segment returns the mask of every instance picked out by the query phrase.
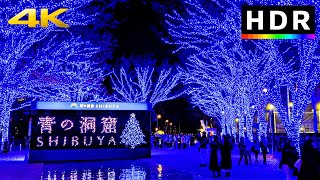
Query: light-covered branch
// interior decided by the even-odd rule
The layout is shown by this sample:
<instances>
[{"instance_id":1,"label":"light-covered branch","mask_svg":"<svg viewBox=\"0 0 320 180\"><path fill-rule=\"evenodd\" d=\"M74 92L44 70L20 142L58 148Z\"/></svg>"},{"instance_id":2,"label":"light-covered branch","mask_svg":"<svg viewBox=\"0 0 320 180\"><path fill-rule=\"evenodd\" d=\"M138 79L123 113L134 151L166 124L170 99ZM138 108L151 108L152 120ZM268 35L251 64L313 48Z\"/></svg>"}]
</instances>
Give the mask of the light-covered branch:
<instances>
[{"instance_id":1,"label":"light-covered branch","mask_svg":"<svg viewBox=\"0 0 320 180\"><path fill-rule=\"evenodd\" d=\"M151 81L154 77L154 69L149 67L143 68L135 68L135 75L129 76L126 71L122 67L120 70L119 75L114 71L111 77L113 88L116 94L116 98L118 101L133 102L144 102L151 103L153 106L160 102L170 100L178 97L182 95L185 91L178 92L178 93L173 90L176 88L179 82L181 76L180 72L175 74L171 72L171 69L165 70L161 70L158 78L156 82Z\"/></svg>"}]
</instances>

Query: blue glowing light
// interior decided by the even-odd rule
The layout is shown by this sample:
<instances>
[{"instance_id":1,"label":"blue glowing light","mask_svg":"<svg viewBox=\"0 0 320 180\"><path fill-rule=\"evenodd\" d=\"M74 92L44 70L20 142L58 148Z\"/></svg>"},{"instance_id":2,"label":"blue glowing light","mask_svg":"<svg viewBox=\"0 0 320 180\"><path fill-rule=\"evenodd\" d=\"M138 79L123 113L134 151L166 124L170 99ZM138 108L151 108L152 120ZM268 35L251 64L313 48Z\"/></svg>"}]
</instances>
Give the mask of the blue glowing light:
<instances>
[{"instance_id":1,"label":"blue glowing light","mask_svg":"<svg viewBox=\"0 0 320 180\"><path fill-rule=\"evenodd\" d=\"M149 104L145 103L134 103L114 102L48 102L38 101L39 102L35 102L31 109L38 110L142 110L146 111L151 110L151 106Z\"/></svg>"},{"instance_id":2,"label":"blue glowing light","mask_svg":"<svg viewBox=\"0 0 320 180\"><path fill-rule=\"evenodd\" d=\"M224 130L225 125L231 125L234 132L234 120L238 116L240 137L245 136L245 126L247 136L252 139L253 116L258 115L259 131L259 136L266 136L267 124L265 118L265 107L270 102L274 104L290 138L294 141L299 152L299 130L306 106L310 103L310 99L315 87L320 82L318 57L315 53L318 40L267 40L241 41L241 6L245 2L250 5L303 5L307 4L318 6L319 1L276 1L272 0L254 1L224 1L214 0L207 2L195 0L184 0L186 8L184 12L175 11L165 16L168 27L168 32L171 36L171 40L163 39L167 43L179 47L173 53L186 50L187 69L182 70L184 84L190 86L188 93L191 97L191 102L209 116L214 116L218 118L225 134L228 129ZM283 106L280 90L282 86L288 87L294 104L290 117L287 109L287 105ZM316 20L319 24L319 12L316 12ZM268 93L262 91L263 87L268 89Z\"/></svg>"},{"instance_id":3,"label":"blue glowing light","mask_svg":"<svg viewBox=\"0 0 320 180\"><path fill-rule=\"evenodd\" d=\"M115 70L111 75L112 87L115 91L116 94L115 99L121 102L144 102L151 103L153 107L159 102L175 99L185 93L184 91L178 92L174 91L181 79L182 73L174 73L169 69L165 69L161 70L156 82L152 82L154 74L154 69L149 67L143 68L135 68L135 76L136 78L129 76L123 68L120 69L119 76Z\"/></svg>"},{"instance_id":4,"label":"blue glowing light","mask_svg":"<svg viewBox=\"0 0 320 180\"><path fill-rule=\"evenodd\" d=\"M56 1L32 0L14 0L10 1L0 1L1 8L0 19L0 38L1 36L0 51L0 127L3 129L2 134L2 143L8 138L10 111L17 109L12 106L18 98L22 98L28 101L38 99L52 99L52 95L59 94L59 89L53 87L59 87L59 82L65 82L61 77L57 77L54 73L59 69L58 65L64 62L68 62L72 59L79 59L91 57L98 49L94 47L89 43L82 40L81 37L75 37L66 29L61 29L50 23L48 28L30 28L26 25L11 25L7 23L8 20L26 8L32 8L39 9L44 8L57 9L63 7L68 8L68 11L59 16L59 19L71 26L80 26L87 25L93 18L97 14L87 15L82 8L93 0L81 0L77 1L61 0ZM31 103L27 102L22 104L19 108L30 105ZM68 75L72 71L64 71L64 75Z\"/></svg>"}]
</instances>

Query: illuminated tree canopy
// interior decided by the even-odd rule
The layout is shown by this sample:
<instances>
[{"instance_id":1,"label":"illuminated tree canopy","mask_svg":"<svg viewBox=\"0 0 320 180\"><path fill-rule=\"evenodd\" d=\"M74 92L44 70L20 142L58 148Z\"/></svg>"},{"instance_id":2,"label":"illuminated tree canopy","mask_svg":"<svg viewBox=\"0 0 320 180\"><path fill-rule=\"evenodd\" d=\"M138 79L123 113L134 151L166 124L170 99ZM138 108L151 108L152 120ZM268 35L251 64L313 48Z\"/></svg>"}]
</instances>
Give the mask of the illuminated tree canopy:
<instances>
[{"instance_id":1,"label":"illuminated tree canopy","mask_svg":"<svg viewBox=\"0 0 320 180\"><path fill-rule=\"evenodd\" d=\"M151 103L153 106L160 102L169 100L174 99L184 94L184 90L178 91L173 91L177 86L180 81L181 73L175 73L170 69L164 69L160 71L156 81L153 81L155 78L154 68L148 67L139 67L135 69L135 75L128 75L124 68L121 68L119 74L115 70L111 75L111 79L114 91L115 91L115 97L117 101L134 102L144 102Z\"/></svg>"},{"instance_id":2,"label":"illuminated tree canopy","mask_svg":"<svg viewBox=\"0 0 320 180\"><path fill-rule=\"evenodd\" d=\"M89 57L98 50L87 43L81 43L81 37L74 38L70 35L59 38L56 35L67 32L67 29L56 28L54 24L50 24L48 28L30 28L26 25L11 25L7 23L9 19L23 10L27 7L33 7L37 9L44 7L48 7L55 9L62 7L68 7L68 11L58 18L71 26L80 26L87 25L95 15L87 15L83 10L84 6L91 2L91 0L69 1L70 0L54 1L48 1L28 0L22 1L14 0L12 1L1 1L0 4L2 8L0 15L0 37L1 41L0 48L0 111L1 127L4 129L2 137L3 143L8 137L8 132L10 112L13 104L17 98L45 98L48 94L48 86L52 86L55 82L49 81L47 78L54 69L58 67L55 63L59 61L68 60L72 57L81 56ZM79 42L82 46L82 50L79 49ZM28 106L28 103L23 104Z\"/></svg>"},{"instance_id":3,"label":"illuminated tree canopy","mask_svg":"<svg viewBox=\"0 0 320 180\"><path fill-rule=\"evenodd\" d=\"M269 102L273 103L279 112L289 137L293 139L297 146L299 139L299 130L304 111L310 100L315 87L319 82L319 58L316 54L319 39L311 40L241 40L241 7L244 3L250 5L303 5L308 4L317 6L318 1L275 1L271 0L257 1L244 1L214 0L210 1L196 0L184 0L186 9L182 11L175 10L166 16L168 31L171 37L162 39L177 48L172 52L187 51L188 62L183 74L184 84L190 86L189 93L193 104L199 107L205 113L211 116L218 116L222 127L233 122L235 117L239 118L240 136L244 136L243 128L245 123L248 137L252 139L252 123L254 115L258 115L258 122L260 122L260 130L259 134L264 136L266 132L265 114L264 109ZM280 87L288 87L294 105L290 118L286 109L287 105L281 98ZM236 110L229 115L225 115L230 108ZM317 11L315 23L319 23L319 15ZM264 94L261 89L268 89ZM225 120L226 116L231 117Z\"/></svg>"}]
</instances>

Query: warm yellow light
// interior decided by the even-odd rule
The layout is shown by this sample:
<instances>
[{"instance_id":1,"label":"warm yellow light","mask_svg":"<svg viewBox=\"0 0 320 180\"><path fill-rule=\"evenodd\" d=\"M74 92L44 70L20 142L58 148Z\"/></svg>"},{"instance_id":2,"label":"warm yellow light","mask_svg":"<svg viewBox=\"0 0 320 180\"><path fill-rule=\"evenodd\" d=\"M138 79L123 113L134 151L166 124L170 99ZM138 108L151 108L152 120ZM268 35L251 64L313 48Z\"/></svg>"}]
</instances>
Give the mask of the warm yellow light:
<instances>
[{"instance_id":1,"label":"warm yellow light","mask_svg":"<svg viewBox=\"0 0 320 180\"><path fill-rule=\"evenodd\" d=\"M289 102L289 107L293 107L293 102Z\"/></svg>"},{"instance_id":2,"label":"warm yellow light","mask_svg":"<svg viewBox=\"0 0 320 180\"><path fill-rule=\"evenodd\" d=\"M269 103L268 104L266 108L266 110L274 110L275 106L273 104Z\"/></svg>"},{"instance_id":3,"label":"warm yellow light","mask_svg":"<svg viewBox=\"0 0 320 180\"><path fill-rule=\"evenodd\" d=\"M164 133L164 131L160 130L158 130L155 134L163 135Z\"/></svg>"},{"instance_id":4,"label":"warm yellow light","mask_svg":"<svg viewBox=\"0 0 320 180\"><path fill-rule=\"evenodd\" d=\"M168 120L164 121L167 123L170 121Z\"/></svg>"},{"instance_id":5,"label":"warm yellow light","mask_svg":"<svg viewBox=\"0 0 320 180\"><path fill-rule=\"evenodd\" d=\"M158 128L155 128L155 131L158 131Z\"/></svg>"},{"instance_id":6,"label":"warm yellow light","mask_svg":"<svg viewBox=\"0 0 320 180\"><path fill-rule=\"evenodd\" d=\"M172 121L169 125L171 126L172 125Z\"/></svg>"},{"instance_id":7,"label":"warm yellow light","mask_svg":"<svg viewBox=\"0 0 320 180\"><path fill-rule=\"evenodd\" d=\"M320 110L320 103L319 101L316 105L316 109L317 111Z\"/></svg>"},{"instance_id":8,"label":"warm yellow light","mask_svg":"<svg viewBox=\"0 0 320 180\"><path fill-rule=\"evenodd\" d=\"M159 164L157 169L159 173L160 174L161 174L163 169L161 164Z\"/></svg>"},{"instance_id":9,"label":"warm yellow light","mask_svg":"<svg viewBox=\"0 0 320 180\"><path fill-rule=\"evenodd\" d=\"M157 117L159 119L161 119L162 115L161 117L161 114L158 114Z\"/></svg>"},{"instance_id":10,"label":"warm yellow light","mask_svg":"<svg viewBox=\"0 0 320 180\"><path fill-rule=\"evenodd\" d=\"M237 118L234 120L238 123L239 122L239 118Z\"/></svg>"}]
</instances>

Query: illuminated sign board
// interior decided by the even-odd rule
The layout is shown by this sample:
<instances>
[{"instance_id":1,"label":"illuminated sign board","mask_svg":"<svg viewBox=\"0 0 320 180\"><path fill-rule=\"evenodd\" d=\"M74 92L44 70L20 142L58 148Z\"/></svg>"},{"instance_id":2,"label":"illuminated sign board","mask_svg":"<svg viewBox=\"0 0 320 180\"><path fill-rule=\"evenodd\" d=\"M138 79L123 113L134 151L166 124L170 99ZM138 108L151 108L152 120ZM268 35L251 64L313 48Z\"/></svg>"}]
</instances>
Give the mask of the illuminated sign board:
<instances>
[{"instance_id":1,"label":"illuminated sign board","mask_svg":"<svg viewBox=\"0 0 320 180\"><path fill-rule=\"evenodd\" d=\"M111 102L43 102L39 101L32 104L32 109L35 110L142 110L147 111L152 109L151 105L147 103L131 103Z\"/></svg>"},{"instance_id":2,"label":"illuminated sign board","mask_svg":"<svg viewBox=\"0 0 320 180\"><path fill-rule=\"evenodd\" d=\"M134 158L142 152L143 156L149 155L150 145L150 113L148 110L149 105L141 103L85 103L79 102L75 103L69 102L37 102L35 105L36 114L32 116L32 131L30 149L30 157L31 161L55 161L57 158L40 157L36 154L44 153L51 157L55 154L57 156L62 152L73 152L67 156L58 158L57 160L81 160L104 159L109 159ZM88 151L97 152L88 157ZM86 154L80 155L73 157L73 155L82 154L85 149ZM107 151L108 157L103 157Z\"/></svg>"}]
</instances>

